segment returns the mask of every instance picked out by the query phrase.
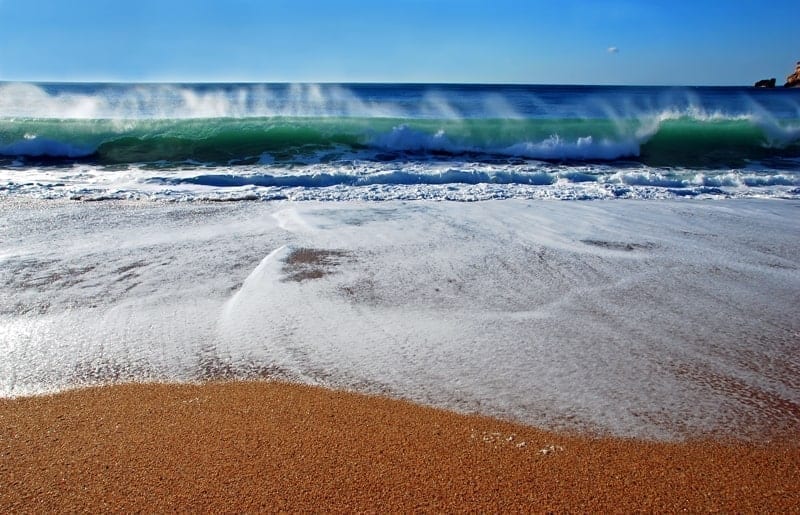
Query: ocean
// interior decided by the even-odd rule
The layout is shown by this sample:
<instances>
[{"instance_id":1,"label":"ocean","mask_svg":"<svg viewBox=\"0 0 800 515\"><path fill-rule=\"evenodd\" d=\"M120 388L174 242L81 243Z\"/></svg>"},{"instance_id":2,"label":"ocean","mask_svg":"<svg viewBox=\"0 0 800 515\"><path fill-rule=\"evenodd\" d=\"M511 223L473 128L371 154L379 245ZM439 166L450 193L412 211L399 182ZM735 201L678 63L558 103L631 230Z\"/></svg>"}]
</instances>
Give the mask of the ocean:
<instances>
[{"instance_id":1,"label":"ocean","mask_svg":"<svg viewBox=\"0 0 800 515\"><path fill-rule=\"evenodd\" d=\"M0 397L36 395L111 383L276 379L397 397L443 408L504 418L551 429L670 441L718 435L762 441L798 434L800 413L800 91L739 88L330 84L1 84L0 103Z\"/></svg>"},{"instance_id":2,"label":"ocean","mask_svg":"<svg viewBox=\"0 0 800 515\"><path fill-rule=\"evenodd\" d=\"M723 198L755 197L796 198L800 197L800 94L795 90L724 87L660 87L392 84L24 84L0 83L0 195L46 198L198 200L386 200L397 199L484 200L488 199Z\"/></svg>"}]
</instances>

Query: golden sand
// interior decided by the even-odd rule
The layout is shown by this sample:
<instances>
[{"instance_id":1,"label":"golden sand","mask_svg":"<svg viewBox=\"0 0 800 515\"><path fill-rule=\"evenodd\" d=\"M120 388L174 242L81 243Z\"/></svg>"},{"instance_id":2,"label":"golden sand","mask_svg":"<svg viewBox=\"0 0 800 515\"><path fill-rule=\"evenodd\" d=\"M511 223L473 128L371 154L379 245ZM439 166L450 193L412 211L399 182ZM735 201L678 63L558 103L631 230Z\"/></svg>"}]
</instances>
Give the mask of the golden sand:
<instances>
[{"instance_id":1,"label":"golden sand","mask_svg":"<svg viewBox=\"0 0 800 515\"><path fill-rule=\"evenodd\" d=\"M800 442L795 435L767 443L726 442L711 440L671 443L561 435L483 417L465 416L394 400L297 385L266 382L241 382L198 385L126 385L73 391L52 396L0 400L0 512L213 510L218 511L494 511L653 511L798 512L800 508Z\"/></svg>"}]
</instances>

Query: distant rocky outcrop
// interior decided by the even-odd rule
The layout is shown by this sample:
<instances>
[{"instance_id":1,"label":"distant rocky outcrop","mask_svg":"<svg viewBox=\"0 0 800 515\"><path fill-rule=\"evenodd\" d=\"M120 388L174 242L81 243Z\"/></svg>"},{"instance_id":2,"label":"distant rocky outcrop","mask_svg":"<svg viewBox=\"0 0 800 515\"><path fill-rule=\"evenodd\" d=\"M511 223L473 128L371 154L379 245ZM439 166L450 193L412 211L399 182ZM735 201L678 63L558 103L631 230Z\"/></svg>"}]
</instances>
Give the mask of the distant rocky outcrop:
<instances>
[{"instance_id":1,"label":"distant rocky outcrop","mask_svg":"<svg viewBox=\"0 0 800 515\"><path fill-rule=\"evenodd\" d=\"M800 61L798 61L795 68L794 72L788 76L784 87L790 88L791 87L800 87Z\"/></svg>"},{"instance_id":2,"label":"distant rocky outcrop","mask_svg":"<svg viewBox=\"0 0 800 515\"><path fill-rule=\"evenodd\" d=\"M771 78L769 79L765 79L757 81L754 85L754 87L759 88L774 88L776 84L776 80L775 78Z\"/></svg>"}]
</instances>

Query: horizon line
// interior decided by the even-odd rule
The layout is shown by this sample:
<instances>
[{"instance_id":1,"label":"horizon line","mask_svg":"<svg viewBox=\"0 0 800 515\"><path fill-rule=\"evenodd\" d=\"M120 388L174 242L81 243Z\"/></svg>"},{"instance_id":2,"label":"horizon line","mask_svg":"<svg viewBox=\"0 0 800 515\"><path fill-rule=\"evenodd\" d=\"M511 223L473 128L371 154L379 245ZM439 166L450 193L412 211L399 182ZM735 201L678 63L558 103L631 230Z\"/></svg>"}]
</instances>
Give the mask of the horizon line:
<instances>
[{"instance_id":1,"label":"horizon line","mask_svg":"<svg viewBox=\"0 0 800 515\"><path fill-rule=\"evenodd\" d=\"M235 84L250 85L263 84L286 85L296 84L337 85L461 85L488 86L575 86L598 87L730 87L756 87L752 84L703 84L699 83L673 84L597 83L559 82L548 83L542 82L502 81L483 82L479 81L382 81L378 80L358 81L333 81L329 80L317 81L288 81L282 80L268 81L246 80L118 80L115 79L77 80L39 79L8 79L0 78L0 83L45 84L85 85L94 84L122 85L127 84L160 85L224 85ZM776 85L776 87L767 89L791 89Z\"/></svg>"}]
</instances>

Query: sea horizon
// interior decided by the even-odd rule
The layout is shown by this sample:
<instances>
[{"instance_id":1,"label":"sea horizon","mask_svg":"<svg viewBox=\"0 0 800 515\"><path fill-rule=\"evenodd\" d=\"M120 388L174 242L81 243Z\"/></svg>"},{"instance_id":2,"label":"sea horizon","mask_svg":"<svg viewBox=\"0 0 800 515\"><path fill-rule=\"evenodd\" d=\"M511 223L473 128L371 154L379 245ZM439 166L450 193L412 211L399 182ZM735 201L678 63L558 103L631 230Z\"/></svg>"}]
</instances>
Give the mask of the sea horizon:
<instances>
[{"instance_id":1,"label":"sea horizon","mask_svg":"<svg viewBox=\"0 0 800 515\"><path fill-rule=\"evenodd\" d=\"M748 88L762 90L779 90L792 91L798 88L786 88L778 84L773 88L759 88L750 83L733 84L689 83L598 83L564 82L486 81L397 81L375 80L350 80L346 81L326 80L194 80L177 79L175 80L161 79L128 80L106 79L0 79L0 84L27 83L35 84L66 85L128 85L132 84L153 85L250 85L263 84L267 85L306 84L331 85L362 85L451 86L520 86L543 87L604 87L627 88Z\"/></svg>"}]
</instances>

